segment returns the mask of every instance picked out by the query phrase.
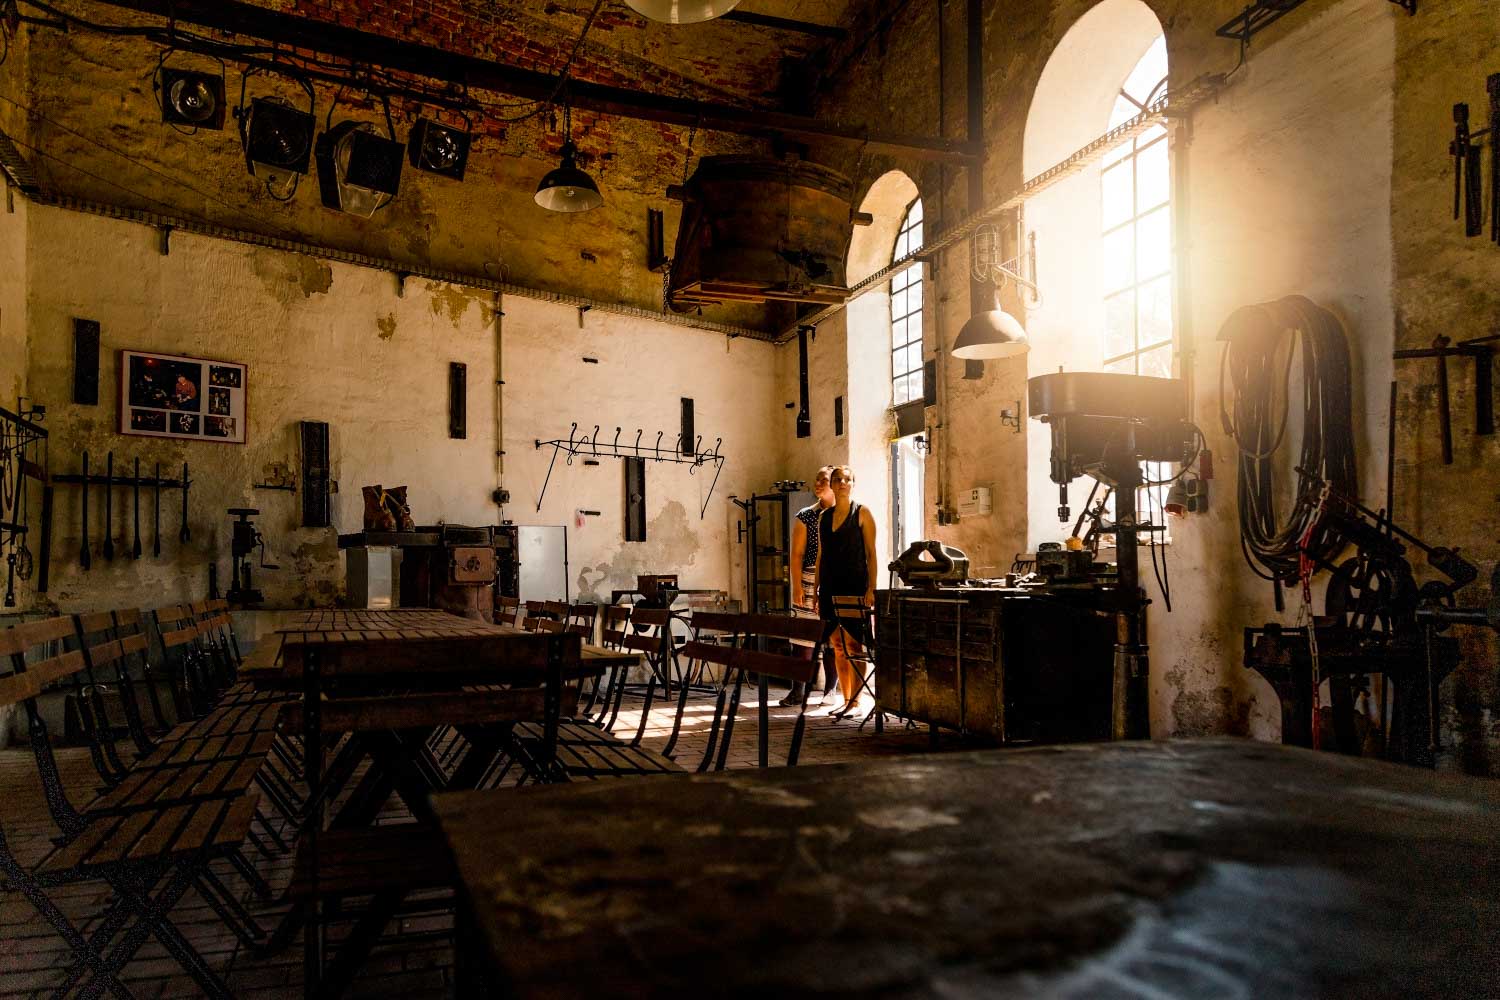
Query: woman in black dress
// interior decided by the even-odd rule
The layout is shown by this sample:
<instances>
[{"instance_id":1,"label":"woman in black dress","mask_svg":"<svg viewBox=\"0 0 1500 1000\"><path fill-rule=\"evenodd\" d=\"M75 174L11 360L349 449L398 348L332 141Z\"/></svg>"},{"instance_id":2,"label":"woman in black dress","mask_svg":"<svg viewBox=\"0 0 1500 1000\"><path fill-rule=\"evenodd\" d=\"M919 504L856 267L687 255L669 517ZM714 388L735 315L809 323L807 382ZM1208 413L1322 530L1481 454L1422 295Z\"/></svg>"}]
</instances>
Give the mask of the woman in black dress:
<instances>
[{"instance_id":1,"label":"woman in black dress","mask_svg":"<svg viewBox=\"0 0 1500 1000\"><path fill-rule=\"evenodd\" d=\"M869 510L851 499L854 475L848 466L835 466L829 476L835 504L822 512L819 523L819 542L816 577L820 616L825 624L824 640L832 646L844 704L831 714L843 716L855 708L856 696L863 679L849 654L859 655L868 638L865 634L865 619L839 619L832 604L835 597L860 597L867 608L874 606L874 586L878 575L875 520Z\"/></svg>"}]
</instances>

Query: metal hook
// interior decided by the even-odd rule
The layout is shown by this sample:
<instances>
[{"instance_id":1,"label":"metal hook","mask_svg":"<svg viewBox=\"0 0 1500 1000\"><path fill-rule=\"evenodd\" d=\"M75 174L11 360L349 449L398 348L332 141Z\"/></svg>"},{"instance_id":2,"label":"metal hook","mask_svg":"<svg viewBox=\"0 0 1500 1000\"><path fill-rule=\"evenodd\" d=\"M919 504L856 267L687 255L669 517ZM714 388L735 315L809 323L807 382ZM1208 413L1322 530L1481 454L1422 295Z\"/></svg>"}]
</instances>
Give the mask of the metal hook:
<instances>
[{"instance_id":1,"label":"metal hook","mask_svg":"<svg viewBox=\"0 0 1500 1000\"><path fill-rule=\"evenodd\" d=\"M658 431L655 445L652 450L656 461L660 461L660 444L661 440L664 435L664 431Z\"/></svg>"},{"instance_id":2,"label":"metal hook","mask_svg":"<svg viewBox=\"0 0 1500 1000\"><path fill-rule=\"evenodd\" d=\"M634 446L634 453L637 458L641 457L640 454L640 444L643 430L638 428Z\"/></svg>"},{"instance_id":3,"label":"metal hook","mask_svg":"<svg viewBox=\"0 0 1500 1000\"><path fill-rule=\"evenodd\" d=\"M619 438L622 428L617 426L613 440L612 449L617 458L619 454Z\"/></svg>"}]
</instances>

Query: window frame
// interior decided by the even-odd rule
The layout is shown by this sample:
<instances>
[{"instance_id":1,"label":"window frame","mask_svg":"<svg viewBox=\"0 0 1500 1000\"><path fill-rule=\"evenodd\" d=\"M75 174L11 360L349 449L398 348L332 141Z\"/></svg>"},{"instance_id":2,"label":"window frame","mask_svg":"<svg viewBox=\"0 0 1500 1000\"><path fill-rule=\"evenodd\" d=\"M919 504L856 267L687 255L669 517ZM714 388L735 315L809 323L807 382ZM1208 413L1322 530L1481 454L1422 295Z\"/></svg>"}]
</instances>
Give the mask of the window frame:
<instances>
[{"instance_id":1,"label":"window frame","mask_svg":"<svg viewBox=\"0 0 1500 1000\"><path fill-rule=\"evenodd\" d=\"M890 336L889 345L892 406L899 407L925 398L924 369L925 355L925 265L919 261L891 278L889 289L889 308ZM922 243L925 215L920 194L907 204L892 247L891 262L898 261ZM914 310L909 308L897 316L897 293L904 293L907 305L915 287L919 303ZM898 359L904 355L908 358L915 356L914 367L898 368ZM906 338L898 343L896 338L898 327ZM904 399L901 392L904 384L906 388ZM906 251L901 251L904 239ZM913 220L914 209L918 217Z\"/></svg>"},{"instance_id":2,"label":"window frame","mask_svg":"<svg viewBox=\"0 0 1500 1000\"><path fill-rule=\"evenodd\" d=\"M1169 315L1170 330L1165 338L1142 344L1141 319L1141 294L1146 287L1166 279L1169 307L1174 276L1173 244L1175 234L1172 222L1173 205L1169 144L1166 171L1165 199L1142 210L1140 203L1140 157L1145 153L1169 142L1169 134L1163 128L1158 135L1131 139L1129 152L1105 163L1100 172L1101 211L1107 176L1114 171L1128 171L1130 178L1130 214L1124 219L1100 230L1100 240L1104 241L1123 232L1129 232L1132 245L1130 283L1103 294L1106 318L1109 314L1111 302L1128 296L1130 305L1131 349L1112 354L1107 353L1107 347L1103 348L1101 366L1105 371L1122 371L1119 364L1130 361L1126 374L1141 374L1142 356L1166 348L1169 358L1166 378L1170 378L1177 354L1177 326ZM1166 269L1144 275L1140 274L1139 231L1143 221L1158 214L1165 214L1169 239ZM1147 109L1166 92L1169 77L1163 76L1142 101L1130 95L1122 86L1117 96L1133 106L1138 113Z\"/></svg>"}]
</instances>

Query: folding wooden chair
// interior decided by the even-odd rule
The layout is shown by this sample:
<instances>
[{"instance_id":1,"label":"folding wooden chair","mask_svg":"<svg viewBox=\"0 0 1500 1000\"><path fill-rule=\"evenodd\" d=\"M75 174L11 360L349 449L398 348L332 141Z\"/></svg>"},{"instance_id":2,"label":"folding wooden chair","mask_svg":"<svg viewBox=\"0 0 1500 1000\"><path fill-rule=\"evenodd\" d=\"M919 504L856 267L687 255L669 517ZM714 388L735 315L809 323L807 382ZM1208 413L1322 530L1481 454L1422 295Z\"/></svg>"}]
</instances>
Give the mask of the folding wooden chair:
<instances>
[{"instance_id":1,"label":"folding wooden chair","mask_svg":"<svg viewBox=\"0 0 1500 1000\"><path fill-rule=\"evenodd\" d=\"M517 625L520 618L520 603L517 598L501 595L494 598L494 619L496 624L509 625L513 626Z\"/></svg>"},{"instance_id":2,"label":"folding wooden chair","mask_svg":"<svg viewBox=\"0 0 1500 1000\"><path fill-rule=\"evenodd\" d=\"M820 673L823 623L817 620L762 614L736 616L741 633L741 646L732 652L731 665L734 675L734 686L724 720L714 770L722 770L726 765L742 688L749 674L757 674L758 700L759 767L769 767L769 678L808 683ZM806 659L798 653L783 654L750 648L751 638L805 642L813 645L812 657ZM805 700L798 708L798 714L788 752L787 767L796 765L805 728ZM710 754L717 736L716 732L710 734Z\"/></svg>"},{"instance_id":3,"label":"folding wooden chair","mask_svg":"<svg viewBox=\"0 0 1500 1000\"><path fill-rule=\"evenodd\" d=\"M249 794L162 799L133 808L116 807L120 786L81 811L73 806L61 784L49 733L35 701L48 685L85 671L88 662L83 648L49 656L56 644L77 633L78 624L65 617L19 625L0 634L0 661L8 661L12 672L0 677L0 704L24 706L30 738L49 811L62 833L62 843L33 871L23 870L0 837L0 867L75 952L60 997L88 976L81 995L96 996L107 989L119 995L116 974L152 934L211 997L230 996L222 981L170 922L169 911L187 889L193 885L230 929L250 948L258 945L258 928L208 867L217 858L243 861L240 849L247 837L256 799ZM46 899L45 888L87 880L105 881L116 895L85 940Z\"/></svg>"},{"instance_id":4,"label":"folding wooden chair","mask_svg":"<svg viewBox=\"0 0 1500 1000\"><path fill-rule=\"evenodd\" d=\"M874 697L873 686L875 672L873 655L874 643L874 631L873 608L864 604L862 596L835 596L832 600L836 619L841 623L849 623L848 633L865 636L865 640L858 654L849 653L846 631L836 631L830 643L839 646L849 662L858 666L862 677L854 692L854 698L858 698L862 692ZM865 724L873 717L875 721L874 731L878 733L883 732L884 714L875 706L863 717L858 728L862 730ZM844 716L834 716L835 723Z\"/></svg>"}]
</instances>

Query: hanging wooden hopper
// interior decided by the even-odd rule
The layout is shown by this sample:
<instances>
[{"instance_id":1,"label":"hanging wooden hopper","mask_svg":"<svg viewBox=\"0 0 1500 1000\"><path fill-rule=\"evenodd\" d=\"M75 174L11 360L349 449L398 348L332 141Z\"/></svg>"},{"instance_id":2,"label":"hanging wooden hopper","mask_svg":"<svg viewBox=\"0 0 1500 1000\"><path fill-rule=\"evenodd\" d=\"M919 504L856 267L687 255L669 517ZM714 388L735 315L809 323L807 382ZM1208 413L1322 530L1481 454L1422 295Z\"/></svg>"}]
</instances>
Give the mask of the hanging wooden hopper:
<instances>
[{"instance_id":1,"label":"hanging wooden hopper","mask_svg":"<svg viewBox=\"0 0 1500 1000\"><path fill-rule=\"evenodd\" d=\"M870 221L851 212L853 185L847 177L829 168L792 157L782 160L753 156L705 156L686 185L669 187L668 196L684 203L670 275L668 303L677 310L728 302L763 303L773 301L827 305L847 299L845 267L853 223Z\"/></svg>"}]
</instances>

